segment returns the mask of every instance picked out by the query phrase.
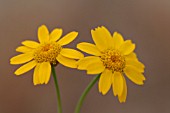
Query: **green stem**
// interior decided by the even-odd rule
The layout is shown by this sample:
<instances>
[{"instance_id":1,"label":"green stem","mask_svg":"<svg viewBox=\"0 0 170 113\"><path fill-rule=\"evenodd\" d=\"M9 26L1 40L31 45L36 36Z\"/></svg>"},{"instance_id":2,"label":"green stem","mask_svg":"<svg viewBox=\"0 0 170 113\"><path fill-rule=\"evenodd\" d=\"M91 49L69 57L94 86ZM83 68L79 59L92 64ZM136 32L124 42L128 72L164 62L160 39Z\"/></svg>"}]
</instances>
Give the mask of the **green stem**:
<instances>
[{"instance_id":1,"label":"green stem","mask_svg":"<svg viewBox=\"0 0 170 113\"><path fill-rule=\"evenodd\" d=\"M53 65L51 66L52 68L52 72L55 84L57 96L57 101L58 113L62 113L62 108L61 101L60 92L57 79L55 69Z\"/></svg>"},{"instance_id":2,"label":"green stem","mask_svg":"<svg viewBox=\"0 0 170 113\"><path fill-rule=\"evenodd\" d=\"M78 102L74 113L79 113L84 100L86 96L95 83L96 83L100 76L100 74L98 75L91 81L82 94Z\"/></svg>"}]
</instances>

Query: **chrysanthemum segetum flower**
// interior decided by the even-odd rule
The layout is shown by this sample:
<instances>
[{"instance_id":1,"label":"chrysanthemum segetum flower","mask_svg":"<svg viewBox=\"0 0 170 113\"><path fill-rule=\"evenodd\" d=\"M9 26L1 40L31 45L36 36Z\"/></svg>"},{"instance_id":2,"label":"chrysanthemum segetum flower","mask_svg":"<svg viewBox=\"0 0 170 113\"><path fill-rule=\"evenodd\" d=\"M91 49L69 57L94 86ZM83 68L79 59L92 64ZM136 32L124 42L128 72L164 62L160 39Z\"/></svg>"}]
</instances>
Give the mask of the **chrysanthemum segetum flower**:
<instances>
[{"instance_id":1,"label":"chrysanthemum segetum flower","mask_svg":"<svg viewBox=\"0 0 170 113\"><path fill-rule=\"evenodd\" d=\"M145 78L143 74L144 70L144 65L140 62L139 62L137 57L135 53L134 54L135 44L133 44L131 40L127 40L125 41L121 35L120 33L114 32L113 37L110 33L106 28L102 26L95 29L96 30L91 30L92 37L95 44L93 44L85 42L79 43L77 46L77 48L87 53L92 55L93 56L88 56L83 58L78 61L78 69L83 70L87 70L87 74L101 74L99 81L99 92L100 92L104 95L108 92L112 85L113 92L116 97L117 95L120 102L124 102L126 101L127 91L127 87L125 79L123 75L126 75L130 80L136 84L141 85L142 85Z\"/></svg>"},{"instance_id":2,"label":"chrysanthemum segetum flower","mask_svg":"<svg viewBox=\"0 0 170 113\"><path fill-rule=\"evenodd\" d=\"M79 32L71 32L59 40L62 34L62 29L57 28L55 29L50 33L45 25L43 25L38 28L38 38L40 43L33 41L27 40L22 42L23 46L19 46L16 50L17 52L21 52L22 54L16 56L10 59L10 63L13 64L21 64L26 63L18 69L15 72L16 75L20 75L30 70L35 67L33 77L33 81L34 85L41 84L47 84L50 78L51 72L51 65L56 65L59 63L63 64L65 66L72 68L77 68L76 61L76 60L81 58L85 56L84 55L78 51L74 50L75 49L63 48L63 46L68 44L74 40L77 37L78 33Z\"/></svg>"}]
</instances>

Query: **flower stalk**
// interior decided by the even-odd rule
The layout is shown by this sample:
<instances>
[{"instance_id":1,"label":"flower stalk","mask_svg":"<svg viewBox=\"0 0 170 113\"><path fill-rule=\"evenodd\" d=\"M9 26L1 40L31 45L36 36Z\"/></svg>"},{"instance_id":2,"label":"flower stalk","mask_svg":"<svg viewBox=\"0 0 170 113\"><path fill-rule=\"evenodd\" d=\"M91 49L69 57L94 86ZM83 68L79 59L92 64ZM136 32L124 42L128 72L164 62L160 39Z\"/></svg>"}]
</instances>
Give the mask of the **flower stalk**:
<instances>
[{"instance_id":1,"label":"flower stalk","mask_svg":"<svg viewBox=\"0 0 170 113\"><path fill-rule=\"evenodd\" d=\"M74 113L79 113L84 100L86 96L91 89L98 80L100 78L100 74L95 77L94 78L89 84L84 91L81 96L78 102Z\"/></svg>"},{"instance_id":2,"label":"flower stalk","mask_svg":"<svg viewBox=\"0 0 170 113\"><path fill-rule=\"evenodd\" d=\"M58 113L62 113L62 108L61 99L60 92L57 79L55 69L53 65L51 66L52 68L52 73L54 80L56 89L57 99L57 109L58 107L57 111L58 109Z\"/></svg>"}]
</instances>

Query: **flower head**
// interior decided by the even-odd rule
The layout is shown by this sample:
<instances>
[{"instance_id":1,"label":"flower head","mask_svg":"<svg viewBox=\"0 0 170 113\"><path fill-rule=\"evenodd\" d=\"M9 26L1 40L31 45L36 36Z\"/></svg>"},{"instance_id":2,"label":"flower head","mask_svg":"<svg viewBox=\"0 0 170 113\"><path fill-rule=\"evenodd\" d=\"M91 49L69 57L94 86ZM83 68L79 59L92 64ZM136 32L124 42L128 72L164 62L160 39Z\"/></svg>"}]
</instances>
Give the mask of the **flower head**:
<instances>
[{"instance_id":1,"label":"flower head","mask_svg":"<svg viewBox=\"0 0 170 113\"><path fill-rule=\"evenodd\" d=\"M13 64L25 64L18 69L15 72L16 75L20 75L30 70L35 67L34 71L33 80L34 85L39 84L47 84L50 78L51 72L51 65L56 65L59 63L63 64L65 66L72 68L77 68L76 61L76 60L81 58L84 57L82 53L73 49L65 48L63 48L63 46L68 44L74 40L77 37L78 33L76 32L71 32L63 37L64 38L58 39L61 37L62 33L62 29L57 28L55 29L50 33L45 25L43 25L38 28L38 38L40 43L33 41L27 40L22 42L23 45L18 47L16 50L17 52L21 52L22 54L15 56L14 57L10 59L10 63Z\"/></svg>"},{"instance_id":2,"label":"flower head","mask_svg":"<svg viewBox=\"0 0 170 113\"><path fill-rule=\"evenodd\" d=\"M142 73L144 72L144 66L138 59L135 53L134 54L135 44L133 44L131 40L124 40L120 33L114 32L113 37L110 33L106 28L102 26L95 29L96 30L91 30L92 37L95 44L93 44L85 42L79 43L77 46L77 48L91 55L79 60L77 64L78 64L78 69L83 70L87 70L88 75L89 74L101 74L99 81L99 92L100 92L104 95L108 92L112 85L113 92L116 97L117 95L120 102L124 102L126 101L127 91L127 87L125 79L123 75L126 75L130 80L136 84L141 85L143 85L143 81L146 79Z\"/></svg>"}]
</instances>

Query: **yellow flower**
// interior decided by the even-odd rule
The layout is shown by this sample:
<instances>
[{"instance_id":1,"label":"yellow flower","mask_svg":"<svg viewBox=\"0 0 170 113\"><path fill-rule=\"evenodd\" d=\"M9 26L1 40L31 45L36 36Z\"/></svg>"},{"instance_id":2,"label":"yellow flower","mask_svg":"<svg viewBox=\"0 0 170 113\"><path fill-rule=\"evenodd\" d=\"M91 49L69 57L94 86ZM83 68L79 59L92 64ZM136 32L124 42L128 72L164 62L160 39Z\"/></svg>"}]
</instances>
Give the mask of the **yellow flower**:
<instances>
[{"instance_id":1,"label":"yellow flower","mask_svg":"<svg viewBox=\"0 0 170 113\"><path fill-rule=\"evenodd\" d=\"M41 84L47 84L50 78L51 72L51 65L56 65L59 63L63 64L65 66L72 68L77 68L76 60L81 58L85 56L84 55L78 51L74 50L75 49L63 48L64 45L66 45L71 42L77 37L78 33L79 32L71 32L59 40L62 34L62 29L57 28L55 29L50 33L45 25L43 25L38 28L38 39L40 43L33 41L27 40L22 42L23 46L19 46L16 50L17 52L21 52L22 54L16 56L10 59L10 63L13 64L21 64L26 63L18 69L15 72L16 75L20 75L34 68L35 66L33 77L33 81L34 85Z\"/></svg>"},{"instance_id":2,"label":"yellow flower","mask_svg":"<svg viewBox=\"0 0 170 113\"><path fill-rule=\"evenodd\" d=\"M142 73L144 72L144 68L145 66L140 62L139 62L137 57L135 53L133 52L135 48L135 44L132 43L130 39L125 41L121 35L122 34L120 34L116 32L112 36L108 30L104 27L103 26L95 29L96 30L91 30L92 37L95 44L93 44L85 42L79 43L77 46L77 48L87 53L92 55L93 56L88 56L81 59L77 62L78 66L78 69L83 70L87 70L87 74L101 74L99 81L99 92L100 92L104 95L108 92L112 85L113 93L116 97L117 95L120 102L124 102L126 101L127 91L127 87L125 79L123 75L125 74L131 81L138 85L143 85L143 81L146 79Z\"/></svg>"}]
</instances>

